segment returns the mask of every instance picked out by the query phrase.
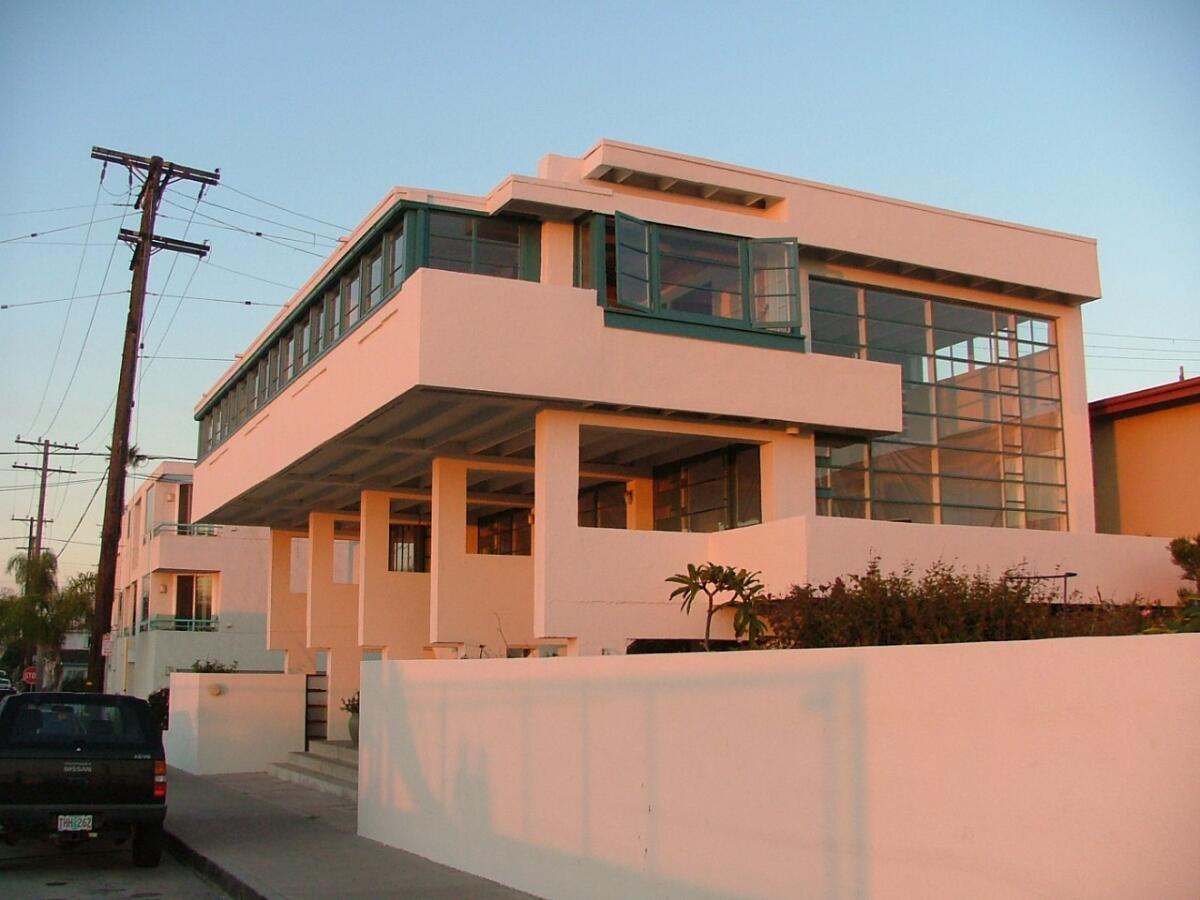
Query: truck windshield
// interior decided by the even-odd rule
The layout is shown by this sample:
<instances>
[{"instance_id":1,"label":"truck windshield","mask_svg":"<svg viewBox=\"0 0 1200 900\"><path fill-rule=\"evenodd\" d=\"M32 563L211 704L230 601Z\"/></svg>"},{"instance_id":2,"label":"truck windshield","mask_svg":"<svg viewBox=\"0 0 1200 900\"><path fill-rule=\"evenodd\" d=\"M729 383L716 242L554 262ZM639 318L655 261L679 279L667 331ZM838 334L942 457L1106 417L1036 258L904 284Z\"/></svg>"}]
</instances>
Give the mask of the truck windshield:
<instances>
[{"instance_id":1,"label":"truck windshield","mask_svg":"<svg viewBox=\"0 0 1200 900\"><path fill-rule=\"evenodd\" d=\"M116 698L84 697L66 700L59 696L28 700L17 705L6 704L5 715L0 718L0 735L9 746L43 746L87 744L111 744L126 745L145 744L147 737L135 707Z\"/></svg>"}]
</instances>

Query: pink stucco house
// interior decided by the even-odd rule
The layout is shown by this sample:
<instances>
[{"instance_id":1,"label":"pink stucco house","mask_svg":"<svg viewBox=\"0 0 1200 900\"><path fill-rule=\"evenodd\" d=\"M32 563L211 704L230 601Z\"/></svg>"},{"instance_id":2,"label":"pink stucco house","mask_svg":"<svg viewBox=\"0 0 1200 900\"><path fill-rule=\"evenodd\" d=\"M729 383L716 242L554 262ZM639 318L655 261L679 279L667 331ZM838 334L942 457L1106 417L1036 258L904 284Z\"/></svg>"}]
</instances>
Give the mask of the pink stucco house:
<instances>
[{"instance_id":1,"label":"pink stucco house","mask_svg":"<svg viewBox=\"0 0 1200 900\"><path fill-rule=\"evenodd\" d=\"M168 685L170 672L190 670L194 663L212 661L244 671L281 671L283 654L267 649L265 639L270 531L256 527L195 524L192 517L192 464L172 461L161 463L132 494L122 516L109 652L106 659L105 689L144 697Z\"/></svg>"},{"instance_id":2,"label":"pink stucco house","mask_svg":"<svg viewBox=\"0 0 1200 900\"><path fill-rule=\"evenodd\" d=\"M403 187L390 191L201 400L194 506L197 519L271 528L268 644L286 654L288 672L328 665L331 738L345 732L336 701L357 688L361 658L623 654L633 639L695 637L703 625L669 601L665 577L707 559L757 570L773 590L858 570L874 555L889 566L945 560L998 571L1023 563L1032 574L1076 573L1070 587L1092 597L1173 596L1176 578L1160 540L1096 534L1080 307L1100 295L1096 241L604 139L580 157L546 156L534 176L511 175L482 198Z\"/></svg>"}]
</instances>

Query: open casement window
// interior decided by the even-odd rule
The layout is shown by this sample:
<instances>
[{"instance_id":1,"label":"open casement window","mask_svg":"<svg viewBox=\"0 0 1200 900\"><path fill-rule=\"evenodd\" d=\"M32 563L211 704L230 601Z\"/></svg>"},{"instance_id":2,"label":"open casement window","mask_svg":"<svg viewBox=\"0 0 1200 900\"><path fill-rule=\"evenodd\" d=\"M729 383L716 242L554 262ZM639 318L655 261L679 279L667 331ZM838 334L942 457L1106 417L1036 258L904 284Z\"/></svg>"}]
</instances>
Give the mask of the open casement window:
<instances>
[{"instance_id":1,"label":"open casement window","mask_svg":"<svg viewBox=\"0 0 1200 900\"><path fill-rule=\"evenodd\" d=\"M749 264L752 296L751 313L751 324L759 328L787 330L801 325L798 256L797 240L790 238L780 239L757 239L748 241Z\"/></svg>"},{"instance_id":2,"label":"open casement window","mask_svg":"<svg viewBox=\"0 0 1200 900\"><path fill-rule=\"evenodd\" d=\"M617 306L649 312L652 308L650 249L650 227L648 223L618 212L615 218L616 252Z\"/></svg>"}]
</instances>

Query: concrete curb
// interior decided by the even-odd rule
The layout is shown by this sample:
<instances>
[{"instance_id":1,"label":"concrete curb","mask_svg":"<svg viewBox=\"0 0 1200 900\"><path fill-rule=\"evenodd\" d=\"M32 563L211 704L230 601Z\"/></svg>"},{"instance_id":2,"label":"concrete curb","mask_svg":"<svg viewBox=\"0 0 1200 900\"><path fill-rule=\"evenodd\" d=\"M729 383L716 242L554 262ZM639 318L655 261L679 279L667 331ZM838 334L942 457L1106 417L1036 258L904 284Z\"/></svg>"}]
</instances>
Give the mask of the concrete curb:
<instances>
[{"instance_id":1,"label":"concrete curb","mask_svg":"<svg viewBox=\"0 0 1200 900\"><path fill-rule=\"evenodd\" d=\"M164 835L166 848L174 857L200 874L236 900L271 900L268 896L261 893L221 866L212 859L200 853L165 828Z\"/></svg>"}]
</instances>

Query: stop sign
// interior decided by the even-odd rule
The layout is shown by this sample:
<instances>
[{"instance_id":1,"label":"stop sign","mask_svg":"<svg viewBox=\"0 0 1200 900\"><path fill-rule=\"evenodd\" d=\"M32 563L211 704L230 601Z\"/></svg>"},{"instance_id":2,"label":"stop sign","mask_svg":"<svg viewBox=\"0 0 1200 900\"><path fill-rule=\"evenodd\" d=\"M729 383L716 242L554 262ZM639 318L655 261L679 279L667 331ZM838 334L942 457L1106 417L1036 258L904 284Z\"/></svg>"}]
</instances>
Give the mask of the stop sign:
<instances>
[{"instance_id":1,"label":"stop sign","mask_svg":"<svg viewBox=\"0 0 1200 900\"><path fill-rule=\"evenodd\" d=\"M37 682L37 671L35 667L31 666L23 670L22 676L22 680L24 683L32 686Z\"/></svg>"}]
</instances>

